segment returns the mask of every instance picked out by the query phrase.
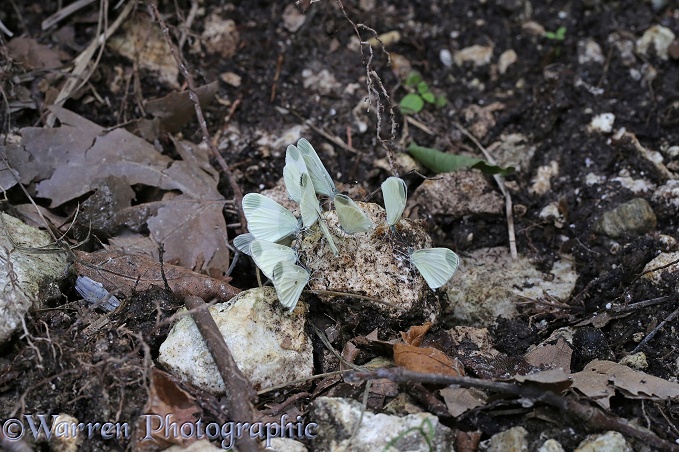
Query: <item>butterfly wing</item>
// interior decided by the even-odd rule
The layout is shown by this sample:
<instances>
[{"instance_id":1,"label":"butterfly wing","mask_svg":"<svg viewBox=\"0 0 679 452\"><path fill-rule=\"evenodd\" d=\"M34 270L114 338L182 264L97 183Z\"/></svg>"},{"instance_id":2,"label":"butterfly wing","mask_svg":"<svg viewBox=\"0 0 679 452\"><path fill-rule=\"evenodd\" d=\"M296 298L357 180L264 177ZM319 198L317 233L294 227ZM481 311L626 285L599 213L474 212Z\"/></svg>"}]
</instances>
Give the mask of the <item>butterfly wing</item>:
<instances>
[{"instance_id":1,"label":"butterfly wing","mask_svg":"<svg viewBox=\"0 0 679 452\"><path fill-rule=\"evenodd\" d=\"M310 178L308 174L302 174L300 178L301 196L300 207L300 211L304 227L307 228L316 223L320 217L321 212L320 205L315 192Z\"/></svg>"},{"instance_id":2,"label":"butterfly wing","mask_svg":"<svg viewBox=\"0 0 679 452\"><path fill-rule=\"evenodd\" d=\"M416 267L423 277L431 289L436 289L444 285L453 275L459 264L459 258L454 252L446 248L429 248L414 251L411 255L411 261Z\"/></svg>"},{"instance_id":3,"label":"butterfly wing","mask_svg":"<svg viewBox=\"0 0 679 452\"><path fill-rule=\"evenodd\" d=\"M297 147L302 155L305 164L316 192L330 197L334 197L337 191L333 181L316 152L309 142L306 139L302 138L297 142Z\"/></svg>"},{"instance_id":4,"label":"butterfly wing","mask_svg":"<svg viewBox=\"0 0 679 452\"><path fill-rule=\"evenodd\" d=\"M352 199L347 196L342 194L337 194L334 199L336 212L341 226L344 231L350 234L369 231L372 226L372 223L365 213Z\"/></svg>"},{"instance_id":5,"label":"butterfly wing","mask_svg":"<svg viewBox=\"0 0 679 452\"><path fill-rule=\"evenodd\" d=\"M245 216L248 222L248 231L257 239L275 242L295 233L298 229L298 222L292 213L274 201L258 193L248 193L243 198L242 205Z\"/></svg>"},{"instance_id":6,"label":"butterfly wing","mask_svg":"<svg viewBox=\"0 0 679 452\"><path fill-rule=\"evenodd\" d=\"M292 263L284 261L275 264L272 274L272 280L280 302L285 307L292 311L295 307L304 288L308 282L310 277L308 272L303 268Z\"/></svg>"},{"instance_id":7,"label":"butterfly wing","mask_svg":"<svg viewBox=\"0 0 679 452\"><path fill-rule=\"evenodd\" d=\"M303 158L298 148L293 145L289 145L286 151L285 165L283 171L285 185L290 198L299 204L302 197L302 189L300 183L301 174L309 174Z\"/></svg>"},{"instance_id":8,"label":"butterfly wing","mask_svg":"<svg viewBox=\"0 0 679 452\"><path fill-rule=\"evenodd\" d=\"M282 245L262 240L254 240L250 246L251 254L256 264L267 278L273 279L273 271L276 265L280 262L288 262L294 264L297 260L297 254L292 248Z\"/></svg>"},{"instance_id":9,"label":"butterfly wing","mask_svg":"<svg viewBox=\"0 0 679 452\"><path fill-rule=\"evenodd\" d=\"M387 222L389 226L393 226L399 222L400 220L406 205L407 195L407 187L405 183L401 178L395 177L389 177L382 183L381 187L383 194L385 208L386 212Z\"/></svg>"},{"instance_id":10,"label":"butterfly wing","mask_svg":"<svg viewBox=\"0 0 679 452\"><path fill-rule=\"evenodd\" d=\"M233 245L241 252L247 255L251 255L250 246L252 242L256 238L250 233L244 233L246 234L241 234L237 236L233 239Z\"/></svg>"}]
</instances>

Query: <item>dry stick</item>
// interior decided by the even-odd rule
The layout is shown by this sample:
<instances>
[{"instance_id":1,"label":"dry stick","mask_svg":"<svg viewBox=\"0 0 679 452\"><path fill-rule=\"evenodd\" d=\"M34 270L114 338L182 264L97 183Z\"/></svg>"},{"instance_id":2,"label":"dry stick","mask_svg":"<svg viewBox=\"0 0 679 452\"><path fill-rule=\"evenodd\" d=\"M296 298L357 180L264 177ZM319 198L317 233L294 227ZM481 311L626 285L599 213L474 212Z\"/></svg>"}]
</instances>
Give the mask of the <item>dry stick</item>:
<instances>
[{"instance_id":1,"label":"dry stick","mask_svg":"<svg viewBox=\"0 0 679 452\"><path fill-rule=\"evenodd\" d=\"M504 177L498 174L494 174L493 176L505 198L505 206L511 257L515 260L518 256L516 245L512 208L512 202L511 195L506 188L505 185ZM452 123L479 148L489 163L496 165L496 161L483 145L468 131L460 124L456 122Z\"/></svg>"},{"instance_id":2,"label":"dry stick","mask_svg":"<svg viewBox=\"0 0 679 452\"><path fill-rule=\"evenodd\" d=\"M499 393L515 395L525 399L542 402L581 420L592 429L603 430L613 430L625 435L635 438L659 450L666 450L679 452L679 445L671 443L660 438L652 432L636 426L605 412L597 407L563 397L553 392L533 386L487 380L461 376L455 377L444 375L415 372L400 368L390 368L367 372L357 372L348 374L344 377L347 382L364 380L373 380L385 378L398 383L411 383L416 382L425 384L452 385L468 388L477 388Z\"/></svg>"},{"instance_id":3,"label":"dry stick","mask_svg":"<svg viewBox=\"0 0 679 452\"><path fill-rule=\"evenodd\" d=\"M198 97L196 94L195 82L186 65L182 60L176 47L169 34L169 30L155 3L151 3L151 8L157 21L161 26L165 40L170 48L171 53L188 85L190 99L194 104L196 114L202 134L202 139L209 148L215 158L226 176L233 192L241 225L241 232L245 230L247 222L242 209L242 202L243 194L232 173L228 165L211 139Z\"/></svg>"},{"instance_id":4,"label":"dry stick","mask_svg":"<svg viewBox=\"0 0 679 452\"><path fill-rule=\"evenodd\" d=\"M78 0L64 7L53 14L46 19L42 21L41 25L41 29L44 31L51 27L80 9L94 2L96 0Z\"/></svg>"},{"instance_id":5,"label":"dry stick","mask_svg":"<svg viewBox=\"0 0 679 452\"><path fill-rule=\"evenodd\" d=\"M679 314L679 308L678 308L670 314L670 315L657 325L658 326L652 330L638 345L630 354L636 353L649 342L653 339L662 328L668 323L674 320Z\"/></svg>"},{"instance_id":6,"label":"dry stick","mask_svg":"<svg viewBox=\"0 0 679 452\"><path fill-rule=\"evenodd\" d=\"M220 332L205 303L200 297L192 296L187 296L184 301L187 309L193 312L192 316L220 373L226 389L226 408L231 419L236 422L254 422L257 418L255 409L251 401L256 398L256 394L246 377L242 374L228 349ZM238 450L249 451L259 451L256 440L245 433L238 444Z\"/></svg>"}]
</instances>

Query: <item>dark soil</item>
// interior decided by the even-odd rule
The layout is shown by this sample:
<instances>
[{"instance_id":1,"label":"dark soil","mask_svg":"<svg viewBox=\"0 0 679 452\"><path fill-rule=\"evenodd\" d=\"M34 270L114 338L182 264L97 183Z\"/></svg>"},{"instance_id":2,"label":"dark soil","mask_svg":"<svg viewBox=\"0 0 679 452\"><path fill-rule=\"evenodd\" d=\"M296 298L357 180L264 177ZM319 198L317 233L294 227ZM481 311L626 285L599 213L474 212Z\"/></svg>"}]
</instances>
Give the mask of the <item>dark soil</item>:
<instances>
[{"instance_id":1,"label":"dark soil","mask_svg":"<svg viewBox=\"0 0 679 452\"><path fill-rule=\"evenodd\" d=\"M516 209L514 217L518 250L547 270L562 251L572 254L579 277L568 311L544 314L526 309L520 318L500 321L490 330L497 350L518 358L557 328L582 322L611 303L626 304L666 296L666 302L628 312L602 327L581 326L574 340L573 372L595 359L619 360L637 345L630 336L644 325L647 333L679 307L676 275L667 275L664 285L657 287L638 279L645 265L663 249L661 233L679 240L679 218L656 209L659 222L651 234L610 239L592 228L603 212L635 197L650 199L650 192L639 195L610 180L624 172L660 186L666 178L652 163L641 157L628 142L585 130L594 114L614 113L616 130L624 127L647 149L660 150L679 145L679 60L650 54L625 61L612 39L638 39L650 26L659 24L679 34L679 9L673 1L654 11L652 2L599 0L534 2L520 0L408 2L400 1L379 2L367 12L352 1L344 4L346 15L331 0L310 5L304 25L293 34L282 25L286 2L222 2L207 0L200 7L236 21L241 41L233 58L185 51L188 66L199 84L220 80L220 74L231 71L243 77L238 88L220 82L218 97L240 103L225 125L228 108L215 102L203 110L212 136L238 134L220 148L245 193L273 187L280 177L284 156L283 148L265 152L256 142L266 134L275 135L306 121L348 142L363 153L355 155L336 146L334 154L322 156L331 173L343 182L356 182L371 193L390 174L373 163L386 156L382 140L399 153L408 141L453 152L473 152L476 148L452 123L472 128L478 120L464 115L467 107L503 103L480 143L487 146L509 133L522 133L537 150L527 167L508 176ZM0 420L27 413L69 413L80 419L132 420L141 413L147 397L146 371L170 325L164 322L181 303L162 291L140 294L96 332L86 336L84 329L98 316L68 286L63 301L27 317L30 342L20 334L0 352ZM143 115L135 99L158 98L170 92L151 71L139 70L140 85L131 84L122 92L111 89L116 68L132 69L132 63L106 49L88 86L79 97L66 102L65 107L107 128ZM443 422L456 429L481 432L481 440L518 424L528 429L531 447L539 447L541 438L554 437L571 450L590 432L576 422L542 408L526 409L514 400ZM382 33L398 29L402 39L386 48L391 55L403 55L436 93L445 94L449 103L440 109L427 106L416 118L434 132L433 136L411 124L404 139L404 118L395 106L406 93L402 81L388 65L387 53L376 48L372 56L347 49L356 33L346 17L369 28L359 28L364 40L372 37L369 29ZM462 253L483 247L507 246L505 217L470 216L456 222L430 221L436 242ZM40 22L57 10L57 2L8 1L0 19L13 32L59 48L70 62L79 52L58 42L51 31L40 32ZM611 413L629 419L639 419L660 437L672 443L679 436L677 403L636 400L615 396ZM676 381L679 355L678 320L663 328L643 349L648 359L647 373ZM42 123L47 102L39 75L26 85L38 109L22 109L9 116L3 105L3 133ZM439 50L456 51L476 44L493 46L492 65L442 65ZM74 46L80 51L96 35L97 2L61 23L74 29ZM358 131L353 111L366 97L366 64L380 98L373 97L365 134ZM305 69L330 71L340 86L322 94L303 85ZM539 168L554 161L560 170L545 195L528 191ZM578 63L578 44L588 38L600 44L605 63ZM180 1L159 4L173 30L190 11L190 2ZM243 289L256 286L251 265L243 261L235 267L232 284ZM566 222L560 228L539 220L539 212L552 201L557 202ZM187 387L199 398L207 419L220 416L218 399ZM0 79L5 95L10 96L20 70L6 61ZM549 40L526 29L529 20L551 31L567 27L564 40ZM129 443L99 440L85 441L81 450L123 450ZM498 56L510 48L519 58L503 75L496 66ZM203 139L195 119L182 129L183 136L197 143ZM199 16L187 41L191 44L202 31L204 16ZM588 172L606 177L602 185L586 185ZM163 136L156 144L172 154L173 144ZM413 192L422 179L410 174L406 178ZM8 196L12 202L25 202L16 187ZM233 195L224 177L220 186L227 200ZM315 132L306 137L313 143L323 143L325 138ZM76 207L71 203L56 212L67 217ZM234 212L226 212L228 225L239 222ZM346 387L346 394L361 398L361 392ZM538 331L533 324L545 319L548 326ZM300 399L298 406L302 412L310 400ZM148 14L142 3L138 14Z\"/></svg>"}]
</instances>

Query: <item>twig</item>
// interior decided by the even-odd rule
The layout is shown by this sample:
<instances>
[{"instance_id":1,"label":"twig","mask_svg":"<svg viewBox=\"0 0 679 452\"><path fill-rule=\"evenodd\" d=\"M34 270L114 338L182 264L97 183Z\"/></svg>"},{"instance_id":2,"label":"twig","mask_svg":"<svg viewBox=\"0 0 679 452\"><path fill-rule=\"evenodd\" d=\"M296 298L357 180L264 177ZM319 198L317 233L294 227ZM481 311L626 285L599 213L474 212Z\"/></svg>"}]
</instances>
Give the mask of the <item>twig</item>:
<instances>
[{"instance_id":1,"label":"twig","mask_svg":"<svg viewBox=\"0 0 679 452\"><path fill-rule=\"evenodd\" d=\"M45 31L51 27L80 9L94 2L96 0L77 0L54 13L44 20L42 21L41 26L42 30Z\"/></svg>"},{"instance_id":2,"label":"twig","mask_svg":"<svg viewBox=\"0 0 679 452\"><path fill-rule=\"evenodd\" d=\"M513 211L511 195L506 188L504 177L498 174L493 175L505 199L505 207L508 230L510 252L512 259L516 260L518 257L513 218ZM460 124L456 122L452 123L479 148L484 155L487 161L496 166L496 161L484 146L468 131Z\"/></svg>"},{"instance_id":3,"label":"twig","mask_svg":"<svg viewBox=\"0 0 679 452\"><path fill-rule=\"evenodd\" d=\"M185 305L188 310L193 311L192 315L196 324L217 367L226 388L226 395L224 399L230 418L237 422L254 422L257 418L255 409L251 401L256 399L256 394L246 377L241 373L205 303L201 298L188 295L185 299ZM258 444L250 435L244 435L239 438L238 450L249 451L259 451Z\"/></svg>"},{"instance_id":4,"label":"twig","mask_svg":"<svg viewBox=\"0 0 679 452\"><path fill-rule=\"evenodd\" d=\"M461 376L454 377L445 375L414 372L401 368L390 368L367 372L359 372L351 373L345 376L345 381L375 380L385 378L398 383L410 383L415 382L449 386L453 385L469 388L478 388L498 393L515 395L522 398L544 403L581 420L591 428L599 430L613 430L625 435L633 437L650 446L659 450L667 450L675 452L679 452L679 445L673 444L660 438L652 432L638 427L603 411L596 407L574 400L563 397L553 392L535 386L493 381Z\"/></svg>"},{"instance_id":5,"label":"twig","mask_svg":"<svg viewBox=\"0 0 679 452\"><path fill-rule=\"evenodd\" d=\"M170 48L171 53L188 85L189 92L189 96L194 105L198 121L202 134L202 139L212 152L213 156L217 161L228 180L236 201L236 205L241 225L241 230L245 232L247 222L242 209L242 202L243 194L233 175L228 165L211 139L197 94L194 80L187 67L180 56L177 48L170 36L168 27L158 10L156 3L152 3L151 8L157 21L159 22L165 39Z\"/></svg>"},{"instance_id":6,"label":"twig","mask_svg":"<svg viewBox=\"0 0 679 452\"><path fill-rule=\"evenodd\" d=\"M674 311L654 328L631 352L631 354L637 353L644 346L657 335L658 332L669 322L673 321L679 314L679 308Z\"/></svg>"}]
</instances>

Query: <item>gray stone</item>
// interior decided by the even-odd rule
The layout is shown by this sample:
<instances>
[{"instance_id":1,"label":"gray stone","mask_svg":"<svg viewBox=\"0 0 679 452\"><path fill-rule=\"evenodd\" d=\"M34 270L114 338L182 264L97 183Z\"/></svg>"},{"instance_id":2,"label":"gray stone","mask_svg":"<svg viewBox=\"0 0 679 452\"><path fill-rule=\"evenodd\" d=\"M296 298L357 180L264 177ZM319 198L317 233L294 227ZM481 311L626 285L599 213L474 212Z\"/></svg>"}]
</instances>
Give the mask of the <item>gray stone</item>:
<instances>
[{"instance_id":1,"label":"gray stone","mask_svg":"<svg viewBox=\"0 0 679 452\"><path fill-rule=\"evenodd\" d=\"M602 218L596 223L594 228L595 232L602 233L612 238L617 238L622 237L628 234L640 235L655 229L657 222L656 217L650 205L645 199L639 198L635 198L603 214Z\"/></svg>"}]
</instances>

